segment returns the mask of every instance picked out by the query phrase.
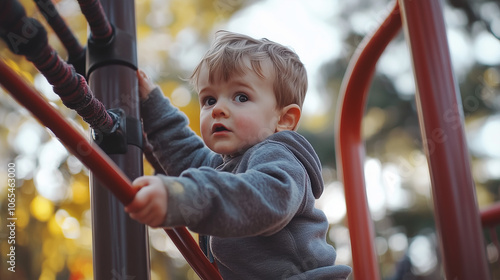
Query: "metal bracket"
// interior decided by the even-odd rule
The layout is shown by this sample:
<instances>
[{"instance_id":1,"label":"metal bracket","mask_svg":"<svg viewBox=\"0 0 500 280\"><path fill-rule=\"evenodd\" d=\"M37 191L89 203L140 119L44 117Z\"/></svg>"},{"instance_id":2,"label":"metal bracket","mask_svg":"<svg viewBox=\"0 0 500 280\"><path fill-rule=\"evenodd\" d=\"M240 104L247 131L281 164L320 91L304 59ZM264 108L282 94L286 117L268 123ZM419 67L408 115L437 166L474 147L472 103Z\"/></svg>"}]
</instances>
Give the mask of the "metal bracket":
<instances>
[{"instance_id":1,"label":"metal bracket","mask_svg":"<svg viewBox=\"0 0 500 280\"><path fill-rule=\"evenodd\" d=\"M125 116L125 112L119 108L115 108L107 110L114 120L114 126L109 134L98 130L93 130L93 139L103 151L109 154L123 154L127 153L129 143L142 149L143 145L142 130L141 122L137 119Z\"/></svg>"},{"instance_id":2,"label":"metal bracket","mask_svg":"<svg viewBox=\"0 0 500 280\"><path fill-rule=\"evenodd\" d=\"M93 39L91 35L88 40L86 60L87 70L87 76L88 78L93 70L104 65L115 64L125 65L137 70L137 64L136 43L130 34L113 26L113 34L109 40L105 41L100 41Z\"/></svg>"}]
</instances>

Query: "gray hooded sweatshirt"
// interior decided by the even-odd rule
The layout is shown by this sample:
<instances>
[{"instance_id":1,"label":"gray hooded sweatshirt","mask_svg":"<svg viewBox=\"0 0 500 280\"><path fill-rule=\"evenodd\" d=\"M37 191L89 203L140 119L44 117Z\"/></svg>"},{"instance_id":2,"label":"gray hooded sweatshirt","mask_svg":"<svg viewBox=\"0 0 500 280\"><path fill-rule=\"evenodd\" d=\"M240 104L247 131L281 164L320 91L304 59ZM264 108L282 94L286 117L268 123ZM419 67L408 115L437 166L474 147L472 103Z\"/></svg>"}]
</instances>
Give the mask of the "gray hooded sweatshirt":
<instances>
[{"instance_id":1,"label":"gray hooded sweatshirt","mask_svg":"<svg viewBox=\"0 0 500 280\"><path fill-rule=\"evenodd\" d=\"M320 162L312 147L304 137L293 131L278 132L236 156L222 156L211 151L189 127L186 116L170 104L169 100L165 98L157 87L141 105L144 128L150 142L153 146L154 154L170 176L162 176L168 194L167 213L164 227L187 226L191 231L210 236L210 248L224 280L260 279L347 279L352 269L344 265L335 265L336 253L333 247L326 242L326 235L329 225L323 212L313 206L323 191Z\"/></svg>"}]
</instances>

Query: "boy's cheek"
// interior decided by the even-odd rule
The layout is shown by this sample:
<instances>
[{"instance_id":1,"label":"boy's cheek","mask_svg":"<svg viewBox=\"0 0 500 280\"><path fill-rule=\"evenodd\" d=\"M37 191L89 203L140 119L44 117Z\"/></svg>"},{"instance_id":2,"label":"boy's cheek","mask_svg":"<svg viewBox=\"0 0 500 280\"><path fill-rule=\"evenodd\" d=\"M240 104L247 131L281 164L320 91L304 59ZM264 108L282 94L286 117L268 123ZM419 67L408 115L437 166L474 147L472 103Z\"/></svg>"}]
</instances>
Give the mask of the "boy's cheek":
<instances>
[{"instance_id":1,"label":"boy's cheek","mask_svg":"<svg viewBox=\"0 0 500 280\"><path fill-rule=\"evenodd\" d=\"M212 129L208 127L210 126L209 124L205 124L202 122L201 121L200 128L200 133L203 140L205 141L208 136L210 135L211 130Z\"/></svg>"},{"instance_id":2,"label":"boy's cheek","mask_svg":"<svg viewBox=\"0 0 500 280\"><path fill-rule=\"evenodd\" d=\"M274 132L273 124L275 120L267 119L260 113L256 113L254 114L250 114L239 118L234 121L235 125L240 133L244 133L248 135L248 136L253 135L263 135L268 134Z\"/></svg>"}]
</instances>

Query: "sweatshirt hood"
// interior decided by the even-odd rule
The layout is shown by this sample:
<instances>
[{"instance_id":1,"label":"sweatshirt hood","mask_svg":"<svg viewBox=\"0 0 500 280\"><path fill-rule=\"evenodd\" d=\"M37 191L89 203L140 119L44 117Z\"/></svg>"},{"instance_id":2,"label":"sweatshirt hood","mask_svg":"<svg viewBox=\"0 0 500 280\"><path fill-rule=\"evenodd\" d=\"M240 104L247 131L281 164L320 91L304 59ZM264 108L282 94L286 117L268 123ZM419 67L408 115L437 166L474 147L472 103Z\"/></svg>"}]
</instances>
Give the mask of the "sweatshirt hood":
<instances>
[{"instance_id":1,"label":"sweatshirt hood","mask_svg":"<svg viewBox=\"0 0 500 280\"><path fill-rule=\"evenodd\" d=\"M311 181L311 185L314 197L317 199L320 197L324 189L324 185L322 177L321 168L321 164L319 159L315 151L310 143L301 135L295 132L291 131L283 131L274 134L270 136L267 140L273 140L278 141L285 145L295 156L302 164L305 168Z\"/></svg>"}]
</instances>

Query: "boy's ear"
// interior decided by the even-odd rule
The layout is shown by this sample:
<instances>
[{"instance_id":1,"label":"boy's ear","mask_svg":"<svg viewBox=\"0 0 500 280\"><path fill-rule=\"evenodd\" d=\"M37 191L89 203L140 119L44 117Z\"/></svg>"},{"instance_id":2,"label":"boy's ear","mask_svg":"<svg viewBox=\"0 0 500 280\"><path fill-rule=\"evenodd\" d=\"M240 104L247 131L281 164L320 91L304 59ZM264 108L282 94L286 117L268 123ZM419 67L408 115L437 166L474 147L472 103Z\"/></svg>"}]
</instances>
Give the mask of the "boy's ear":
<instances>
[{"instance_id":1,"label":"boy's ear","mask_svg":"<svg viewBox=\"0 0 500 280\"><path fill-rule=\"evenodd\" d=\"M301 111L300 107L296 104L291 104L289 105L284 107L281 111L281 116L276 129L277 132L289 130L289 131L293 131L297 130L299 121L301 116Z\"/></svg>"}]
</instances>

